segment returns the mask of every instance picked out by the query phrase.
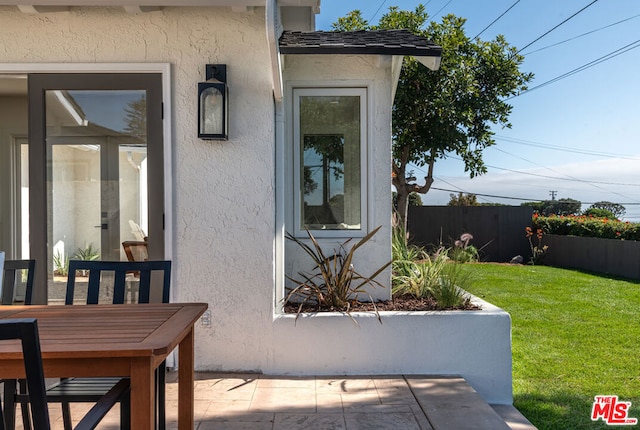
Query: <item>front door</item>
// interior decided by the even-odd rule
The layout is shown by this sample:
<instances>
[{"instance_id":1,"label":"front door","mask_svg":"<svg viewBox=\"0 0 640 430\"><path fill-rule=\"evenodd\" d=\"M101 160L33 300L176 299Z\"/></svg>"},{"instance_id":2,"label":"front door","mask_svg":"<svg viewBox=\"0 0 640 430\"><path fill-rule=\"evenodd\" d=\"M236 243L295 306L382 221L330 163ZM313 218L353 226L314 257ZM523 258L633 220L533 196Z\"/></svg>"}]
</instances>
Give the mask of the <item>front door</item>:
<instances>
[{"instance_id":1,"label":"front door","mask_svg":"<svg viewBox=\"0 0 640 430\"><path fill-rule=\"evenodd\" d=\"M29 121L29 149L30 256L36 259L36 289L34 296L37 303L64 301L67 259L97 259L114 261L126 258L122 245L122 241L147 241L149 259L164 258L164 211L162 124L162 91L160 74L88 74L29 74L28 79Z\"/></svg>"}]
</instances>

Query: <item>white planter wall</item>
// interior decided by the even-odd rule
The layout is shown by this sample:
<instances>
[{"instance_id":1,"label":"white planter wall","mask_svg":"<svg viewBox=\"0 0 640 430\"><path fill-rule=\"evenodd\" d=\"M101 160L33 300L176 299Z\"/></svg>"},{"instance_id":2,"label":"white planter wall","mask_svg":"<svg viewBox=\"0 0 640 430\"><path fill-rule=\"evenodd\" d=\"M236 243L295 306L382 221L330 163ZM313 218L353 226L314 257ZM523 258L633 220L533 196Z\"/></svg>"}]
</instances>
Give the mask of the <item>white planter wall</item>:
<instances>
[{"instance_id":1,"label":"white planter wall","mask_svg":"<svg viewBox=\"0 0 640 430\"><path fill-rule=\"evenodd\" d=\"M271 374L310 375L364 375L419 374L462 375L487 402L494 404L512 404L512 392L511 319L508 313L475 297L473 301L482 305L482 311L388 312L381 312L382 325L373 313L351 313L357 324L344 314L336 313L303 314L298 319L292 314L276 316L274 340L277 347L273 362L264 371Z\"/></svg>"}]
</instances>

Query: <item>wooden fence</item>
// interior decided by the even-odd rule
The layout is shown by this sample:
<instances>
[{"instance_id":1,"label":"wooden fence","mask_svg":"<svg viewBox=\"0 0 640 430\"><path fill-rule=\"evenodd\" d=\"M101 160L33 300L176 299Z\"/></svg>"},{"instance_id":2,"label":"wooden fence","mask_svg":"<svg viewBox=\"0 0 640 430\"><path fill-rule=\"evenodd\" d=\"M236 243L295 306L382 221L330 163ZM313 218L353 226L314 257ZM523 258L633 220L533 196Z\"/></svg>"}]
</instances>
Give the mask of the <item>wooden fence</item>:
<instances>
[{"instance_id":1,"label":"wooden fence","mask_svg":"<svg viewBox=\"0 0 640 430\"><path fill-rule=\"evenodd\" d=\"M557 235L545 235L542 242L550 247L542 262L546 265L567 268L572 268L592 272L612 275L640 281L640 241L625 241L621 240Z\"/></svg>"},{"instance_id":2,"label":"wooden fence","mask_svg":"<svg viewBox=\"0 0 640 430\"><path fill-rule=\"evenodd\" d=\"M525 262L529 261L531 253L529 243L525 236L525 226L531 226L532 208L517 206L410 206L408 216L408 228L411 243L423 246L437 246L441 244L447 247L452 246L462 233L470 233L473 237L471 244L480 250L481 261L508 262L516 255L521 255Z\"/></svg>"}]
</instances>

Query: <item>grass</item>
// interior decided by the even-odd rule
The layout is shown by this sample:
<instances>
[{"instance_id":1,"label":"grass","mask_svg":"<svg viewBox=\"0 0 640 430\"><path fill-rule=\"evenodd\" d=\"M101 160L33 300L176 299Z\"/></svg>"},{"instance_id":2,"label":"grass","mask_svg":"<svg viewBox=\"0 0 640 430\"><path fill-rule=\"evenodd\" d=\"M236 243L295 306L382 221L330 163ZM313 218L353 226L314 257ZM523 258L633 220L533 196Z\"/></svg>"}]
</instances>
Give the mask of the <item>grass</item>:
<instances>
[{"instance_id":1,"label":"grass","mask_svg":"<svg viewBox=\"0 0 640 430\"><path fill-rule=\"evenodd\" d=\"M468 265L475 282L468 288L469 292L498 306L510 313L512 320L513 375L514 405L539 429L560 430L601 429L612 428L601 421L594 422L589 418L595 395L617 395L621 401L632 401L629 417L640 419L640 283L594 275L576 271L540 266L515 266L484 264Z\"/></svg>"}]
</instances>

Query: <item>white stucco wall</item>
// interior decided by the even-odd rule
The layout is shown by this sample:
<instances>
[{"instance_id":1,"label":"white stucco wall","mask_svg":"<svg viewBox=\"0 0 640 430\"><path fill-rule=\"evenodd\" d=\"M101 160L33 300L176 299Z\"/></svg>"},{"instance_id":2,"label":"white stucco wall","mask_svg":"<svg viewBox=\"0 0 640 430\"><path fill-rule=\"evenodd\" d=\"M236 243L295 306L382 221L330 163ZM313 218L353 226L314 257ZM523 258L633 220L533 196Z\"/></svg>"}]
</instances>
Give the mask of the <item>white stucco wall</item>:
<instances>
[{"instance_id":1,"label":"white stucco wall","mask_svg":"<svg viewBox=\"0 0 640 430\"><path fill-rule=\"evenodd\" d=\"M289 125L293 123L292 93L294 88L341 88L367 88L368 110L366 114L368 124L367 151L367 165L362 168L362 180L367 186L367 214L368 232L378 226L383 226L370 241L355 253L354 267L364 276L368 276L391 260L391 189L390 185L391 165L391 57L359 55L286 55L284 61L285 96L288 101L286 108ZM293 143L293 125L287 128L285 181L287 185L285 207L285 227L290 233L294 231ZM309 272L313 266L297 244L289 242L285 244L285 270L287 274L294 275L301 271ZM385 288L376 287L367 289L374 299L390 299L390 268L376 278ZM318 239L328 255L333 255L333 250L348 238L348 232L342 237ZM319 231L315 231L318 238L323 234Z\"/></svg>"},{"instance_id":2,"label":"white stucco wall","mask_svg":"<svg viewBox=\"0 0 640 430\"><path fill-rule=\"evenodd\" d=\"M259 370L271 354L271 330L274 284L274 113L269 59L264 24L264 9L256 8L254 12L235 13L229 8L165 8L157 12L133 15L120 8L72 8L70 12L35 15L21 14L16 7L0 7L0 63L171 63L173 110L164 117L173 122L172 155L173 203L173 300L207 302L211 311L213 324L209 328L198 326L196 336L196 365L198 369ZM226 142L200 141L197 137L197 82L204 81L204 68L207 63L227 63L230 92L230 139Z\"/></svg>"}]
</instances>

